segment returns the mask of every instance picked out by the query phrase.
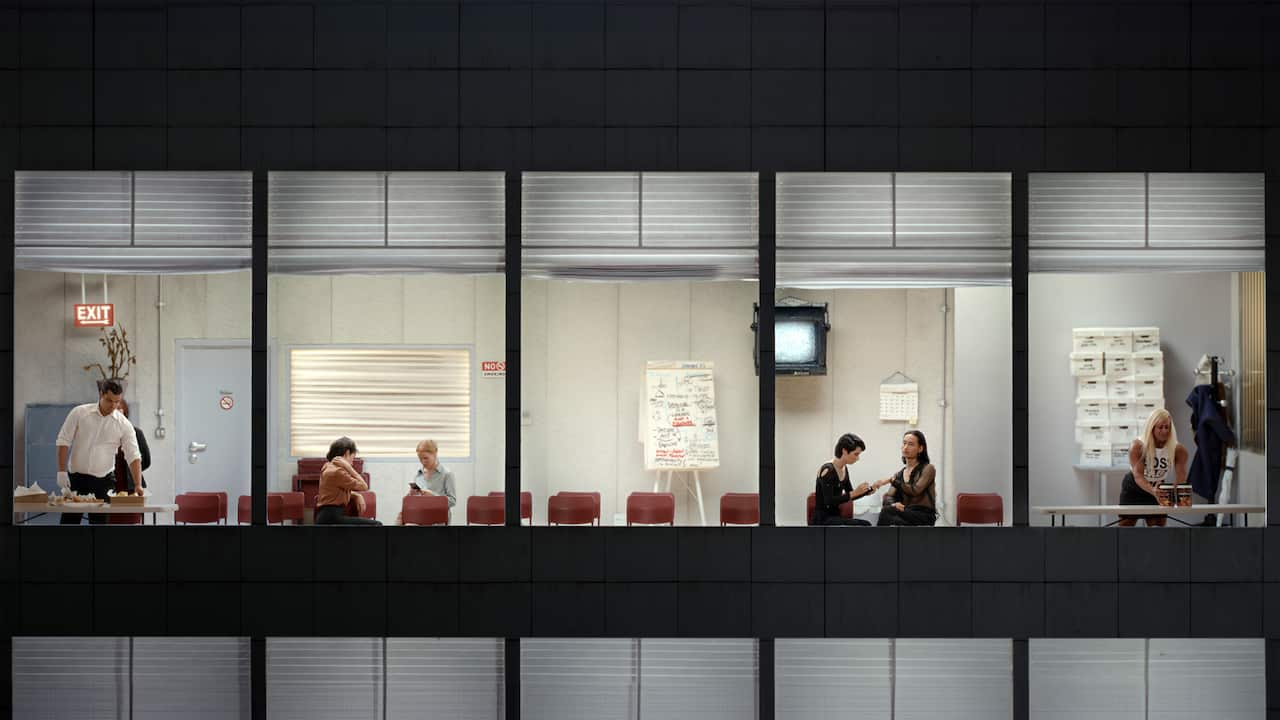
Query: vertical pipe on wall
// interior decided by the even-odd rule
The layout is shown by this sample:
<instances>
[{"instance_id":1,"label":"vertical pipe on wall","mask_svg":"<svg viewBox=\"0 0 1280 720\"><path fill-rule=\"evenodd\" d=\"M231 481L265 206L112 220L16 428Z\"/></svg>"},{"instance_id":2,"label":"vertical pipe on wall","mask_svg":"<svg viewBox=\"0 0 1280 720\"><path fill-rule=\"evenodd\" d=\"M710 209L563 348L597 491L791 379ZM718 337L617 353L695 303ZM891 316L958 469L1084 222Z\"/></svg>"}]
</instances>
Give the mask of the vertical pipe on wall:
<instances>
[{"instance_id":1,"label":"vertical pipe on wall","mask_svg":"<svg viewBox=\"0 0 1280 720\"><path fill-rule=\"evenodd\" d=\"M760 526L772 526L776 525L775 468L775 398L774 311L776 279L776 172L760 172L758 198L759 311L757 337L759 348L759 484Z\"/></svg>"},{"instance_id":2,"label":"vertical pipe on wall","mask_svg":"<svg viewBox=\"0 0 1280 720\"><path fill-rule=\"evenodd\" d=\"M251 465L252 525L263 525L267 524L268 444L273 439L268 437L268 386L269 368L268 345L269 340L268 313L268 179L266 173L254 171L252 189L252 222L253 226L251 279L252 289L251 360L252 414Z\"/></svg>"},{"instance_id":3,"label":"vertical pipe on wall","mask_svg":"<svg viewBox=\"0 0 1280 720\"><path fill-rule=\"evenodd\" d=\"M518 527L521 523L520 508L521 475L520 468L521 440L521 378L520 374L521 324L521 192L521 173L507 171L505 181L505 354L506 365L505 386L505 525Z\"/></svg>"},{"instance_id":4,"label":"vertical pipe on wall","mask_svg":"<svg viewBox=\"0 0 1280 720\"><path fill-rule=\"evenodd\" d=\"M1029 524L1028 409L1029 356L1028 351L1029 325L1029 303L1028 286L1029 264L1029 197L1027 172L1013 173L1012 184L1012 232L1011 265L1012 301L1011 305L1012 329L1011 373L1012 377L1012 496L1011 501L1013 526L1025 526Z\"/></svg>"}]
</instances>

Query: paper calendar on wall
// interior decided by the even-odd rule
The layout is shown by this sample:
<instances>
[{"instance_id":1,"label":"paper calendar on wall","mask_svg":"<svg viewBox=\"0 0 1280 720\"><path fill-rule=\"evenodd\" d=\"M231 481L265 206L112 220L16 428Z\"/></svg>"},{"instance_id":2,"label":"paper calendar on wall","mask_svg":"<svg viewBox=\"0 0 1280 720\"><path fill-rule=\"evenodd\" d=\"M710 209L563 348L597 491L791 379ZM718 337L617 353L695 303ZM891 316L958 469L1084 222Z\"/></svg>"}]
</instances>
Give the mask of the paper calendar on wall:
<instances>
[{"instance_id":1,"label":"paper calendar on wall","mask_svg":"<svg viewBox=\"0 0 1280 720\"><path fill-rule=\"evenodd\" d=\"M899 372L887 379L880 385L880 421L905 421L913 424L917 422L919 414L919 395L918 384L903 374ZM904 380L896 382L889 382L896 376L900 376Z\"/></svg>"}]
</instances>

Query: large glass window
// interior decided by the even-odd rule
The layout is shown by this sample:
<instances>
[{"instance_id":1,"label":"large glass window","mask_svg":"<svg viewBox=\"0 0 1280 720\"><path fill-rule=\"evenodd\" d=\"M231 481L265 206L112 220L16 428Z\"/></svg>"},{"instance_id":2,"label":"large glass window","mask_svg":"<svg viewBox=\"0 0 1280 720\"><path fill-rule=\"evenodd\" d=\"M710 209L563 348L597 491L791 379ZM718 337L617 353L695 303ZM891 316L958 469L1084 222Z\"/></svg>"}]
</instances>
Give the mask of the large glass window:
<instances>
[{"instance_id":1,"label":"large glass window","mask_svg":"<svg viewBox=\"0 0 1280 720\"><path fill-rule=\"evenodd\" d=\"M1033 522L1099 526L1117 522L1118 509L1096 510L1097 506L1143 505L1154 523L1229 524L1260 523L1265 503L1265 449L1249 440L1259 437L1256 397L1265 397L1265 357L1256 350L1265 340L1265 304L1257 300L1263 280L1262 185L1261 175L1153 174L1035 174L1031 175L1029 313L1029 425L1030 488ZM1147 437L1148 420L1166 418L1169 435ZM1191 504L1162 514L1158 502ZM1126 515L1119 523L1146 523L1143 515ZM1196 510L1207 504L1228 504L1226 511ZM1135 462L1143 476L1129 481ZM1147 444L1158 450L1145 460Z\"/></svg>"},{"instance_id":2,"label":"large glass window","mask_svg":"<svg viewBox=\"0 0 1280 720\"><path fill-rule=\"evenodd\" d=\"M22 172L16 176L15 337L19 338L14 359L15 479L31 496L17 505L22 523L67 523L88 512L88 522L236 522L236 499L250 494L251 396L250 326L251 322L251 179L249 173L113 172ZM39 496L60 490L59 445L65 445L66 494L75 493L82 502L48 506ZM132 474L140 469L145 498L107 497L138 489ZM107 438L102 446L90 447L91 437Z\"/></svg>"},{"instance_id":3,"label":"large glass window","mask_svg":"<svg viewBox=\"0 0 1280 720\"><path fill-rule=\"evenodd\" d=\"M473 522L502 524L501 499L488 497L504 489L505 366L504 181L501 173L271 173L269 187L269 313L272 398L270 491L301 504L291 522L314 523L322 468L331 445L343 436L353 441L357 452L351 468L366 487L355 490L340 517L408 524L468 523L470 507ZM497 512L478 512L482 503L495 507Z\"/></svg>"},{"instance_id":4,"label":"large glass window","mask_svg":"<svg viewBox=\"0 0 1280 720\"><path fill-rule=\"evenodd\" d=\"M811 524L819 514L823 523L996 524L1011 519L1011 295L1010 291L1011 183L1008 173L781 173L777 181L777 284L775 308L777 523L788 525ZM855 499L839 504L843 492L833 482L828 505L819 499L819 473L840 454L856 450L858 464L831 470L847 476ZM908 497L886 481L904 467L905 458L914 463L905 483L921 491ZM851 434L845 451L835 449L844 435ZM912 433L912 449L903 451L906 434Z\"/></svg>"},{"instance_id":5,"label":"large glass window","mask_svg":"<svg viewBox=\"0 0 1280 720\"><path fill-rule=\"evenodd\" d=\"M757 177L751 173L608 173L600 174L526 173L523 179L522 398L522 488L532 496L537 522L611 524L717 524L722 496L743 493L754 504L758 485L758 385L753 361L752 308L757 301Z\"/></svg>"}]
</instances>

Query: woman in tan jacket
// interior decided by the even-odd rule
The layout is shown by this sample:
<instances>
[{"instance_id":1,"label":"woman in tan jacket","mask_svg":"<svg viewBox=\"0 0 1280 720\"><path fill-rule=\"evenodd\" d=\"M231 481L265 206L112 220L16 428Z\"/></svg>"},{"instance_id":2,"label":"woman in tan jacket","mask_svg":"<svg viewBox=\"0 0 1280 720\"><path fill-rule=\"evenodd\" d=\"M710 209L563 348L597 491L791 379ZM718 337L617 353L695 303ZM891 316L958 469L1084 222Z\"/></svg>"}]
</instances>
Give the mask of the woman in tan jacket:
<instances>
[{"instance_id":1,"label":"woman in tan jacket","mask_svg":"<svg viewBox=\"0 0 1280 720\"><path fill-rule=\"evenodd\" d=\"M346 505L354 498L359 510L364 509L364 499L358 492L368 490L368 486L363 477L354 470L353 462L357 455L356 445L350 438L342 437L332 443L326 457L328 461L322 468L319 489L316 499L316 525L381 525L378 521L370 518L350 517L346 515Z\"/></svg>"}]
</instances>

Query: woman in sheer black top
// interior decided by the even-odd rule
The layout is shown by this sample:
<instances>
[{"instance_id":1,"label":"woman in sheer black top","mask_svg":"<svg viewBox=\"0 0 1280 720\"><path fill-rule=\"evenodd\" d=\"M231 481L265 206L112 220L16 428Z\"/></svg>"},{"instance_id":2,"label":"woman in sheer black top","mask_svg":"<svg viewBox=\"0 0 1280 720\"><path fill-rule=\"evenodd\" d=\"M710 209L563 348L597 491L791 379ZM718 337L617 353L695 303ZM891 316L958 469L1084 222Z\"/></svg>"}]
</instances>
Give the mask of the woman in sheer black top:
<instances>
[{"instance_id":1,"label":"woman in sheer black top","mask_svg":"<svg viewBox=\"0 0 1280 720\"><path fill-rule=\"evenodd\" d=\"M866 447L860 437L847 432L839 438L835 447L833 459L820 467L816 480L814 513L810 523L819 525L867 526L869 522L854 518L841 517L840 506L871 493L889 481L882 481L872 484L860 483L854 488L848 477L848 467L857 462Z\"/></svg>"}]
</instances>

